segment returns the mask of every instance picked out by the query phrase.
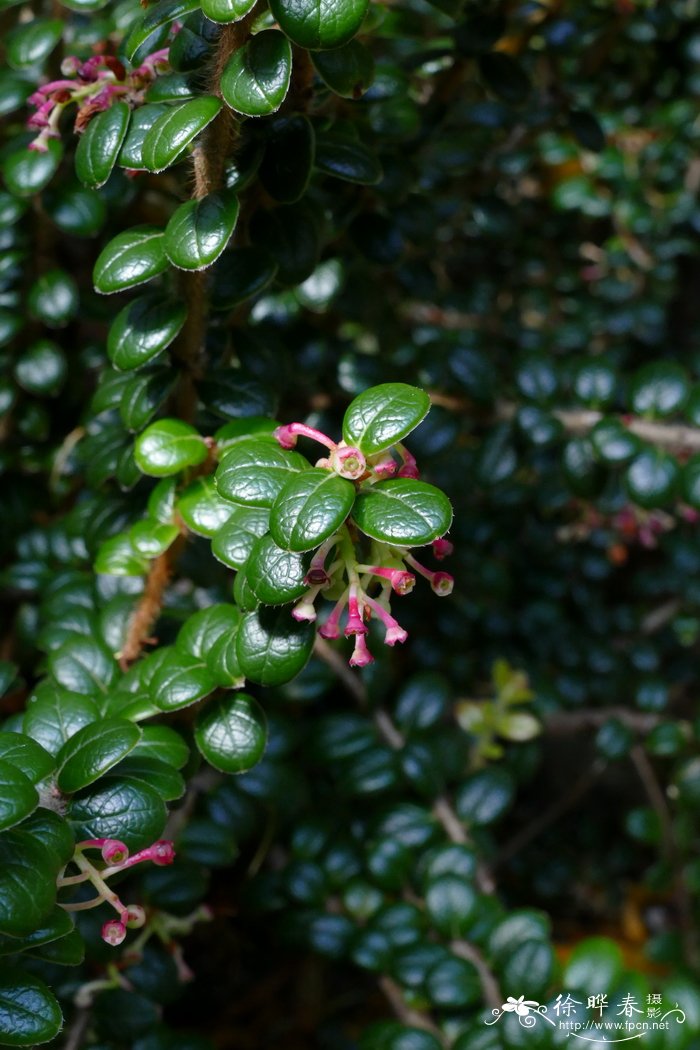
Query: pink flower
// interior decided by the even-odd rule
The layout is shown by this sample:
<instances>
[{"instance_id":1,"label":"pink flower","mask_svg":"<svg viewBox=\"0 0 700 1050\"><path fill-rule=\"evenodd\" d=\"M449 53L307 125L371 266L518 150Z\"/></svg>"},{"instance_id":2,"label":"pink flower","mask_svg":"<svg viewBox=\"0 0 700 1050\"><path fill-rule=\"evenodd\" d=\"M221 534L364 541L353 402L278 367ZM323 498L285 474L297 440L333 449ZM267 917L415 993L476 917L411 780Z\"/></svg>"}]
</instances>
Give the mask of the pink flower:
<instances>
[{"instance_id":1,"label":"pink flower","mask_svg":"<svg viewBox=\"0 0 700 1050\"><path fill-rule=\"evenodd\" d=\"M445 538L440 538L433 541L432 545L433 553L437 560L442 560L453 553L454 547L452 543Z\"/></svg>"},{"instance_id":2,"label":"pink flower","mask_svg":"<svg viewBox=\"0 0 700 1050\"><path fill-rule=\"evenodd\" d=\"M388 611L377 601L369 596L365 596L365 601L371 610L383 624L386 628L386 632L384 640L385 644L393 647L397 642L402 643L408 638L408 634Z\"/></svg>"},{"instance_id":3,"label":"pink flower","mask_svg":"<svg viewBox=\"0 0 700 1050\"><path fill-rule=\"evenodd\" d=\"M348 603L348 617L344 633L346 636L357 635L363 635L367 633L367 629L362 616L355 587L351 585Z\"/></svg>"},{"instance_id":4,"label":"pink flower","mask_svg":"<svg viewBox=\"0 0 700 1050\"><path fill-rule=\"evenodd\" d=\"M166 840L158 840L149 849L151 862L159 866L167 866L173 863L175 858L175 851L172 841Z\"/></svg>"},{"instance_id":5,"label":"pink flower","mask_svg":"<svg viewBox=\"0 0 700 1050\"><path fill-rule=\"evenodd\" d=\"M339 623L343 611L348 601L348 592L345 592L337 602L326 622L320 627L318 632L321 637L330 640L334 640L339 638L341 633Z\"/></svg>"},{"instance_id":6,"label":"pink flower","mask_svg":"<svg viewBox=\"0 0 700 1050\"><path fill-rule=\"evenodd\" d=\"M144 909L138 905L129 905L126 910L126 914L123 918L125 925L129 928L140 928L144 926L146 922L146 914Z\"/></svg>"},{"instance_id":7,"label":"pink flower","mask_svg":"<svg viewBox=\"0 0 700 1050\"><path fill-rule=\"evenodd\" d=\"M315 622L317 615L313 602L306 594L292 610L292 615L295 620L299 622Z\"/></svg>"},{"instance_id":8,"label":"pink flower","mask_svg":"<svg viewBox=\"0 0 700 1050\"><path fill-rule=\"evenodd\" d=\"M364 667L374 662L374 658L367 647L366 638L364 634L357 634L355 641L355 646L352 654L349 660L349 665L353 667Z\"/></svg>"},{"instance_id":9,"label":"pink flower","mask_svg":"<svg viewBox=\"0 0 700 1050\"><path fill-rule=\"evenodd\" d=\"M367 467L365 457L359 449L351 446L338 446L332 450L330 458L330 465L340 476L352 480L358 480L366 473Z\"/></svg>"},{"instance_id":10,"label":"pink flower","mask_svg":"<svg viewBox=\"0 0 700 1050\"><path fill-rule=\"evenodd\" d=\"M390 581L392 588L396 593L403 596L411 592L415 585L415 576L411 573L404 570L378 566L358 566L360 572L367 572Z\"/></svg>"},{"instance_id":11,"label":"pink flower","mask_svg":"<svg viewBox=\"0 0 700 1050\"><path fill-rule=\"evenodd\" d=\"M305 436L322 444L331 449L335 449L335 443L326 435L316 429L301 423L293 423L282 425L275 430L273 435L283 448L290 449L295 447L298 436Z\"/></svg>"},{"instance_id":12,"label":"pink flower","mask_svg":"<svg viewBox=\"0 0 700 1050\"><path fill-rule=\"evenodd\" d=\"M452 593L454 585L454 579L452 575L445 572L435 572L430 582L432 590L439 596L447 596Z\"/></svg>"},{"instance_id":13,"label":"pink flower","mask_svg":"<svg viewBox=\"0 0 700 1050\"><path fill-rule=\"evenodd\" d=\"M111 839L105 839L102 845L102 857L106 864L113 865L118 865L126 861L129 855L129 851L126 845L122 841Z\"/></svg>"},{"instance_id":14,"label":"pink flower","mask_svg":"<svg viewBox=\"0 0 700 1050\"><path fill-rule=\"evenodd\" d=\"M122 922L116 919L111 919L103 924L101 931L101 938L108 944L112 946L117 946L123 942L127 933L126 925Z\"/></svg>"}]
</instances>

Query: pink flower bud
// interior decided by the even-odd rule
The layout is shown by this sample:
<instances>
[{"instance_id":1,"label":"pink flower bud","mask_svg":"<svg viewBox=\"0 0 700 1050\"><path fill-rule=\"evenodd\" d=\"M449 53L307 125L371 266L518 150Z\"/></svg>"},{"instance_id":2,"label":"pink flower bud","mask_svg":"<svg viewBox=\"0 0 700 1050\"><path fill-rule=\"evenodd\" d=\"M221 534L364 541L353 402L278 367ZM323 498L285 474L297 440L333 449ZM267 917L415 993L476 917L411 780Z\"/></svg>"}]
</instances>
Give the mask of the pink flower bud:
<instances>
[{"instance_id":1,"label":"pink flower bud","mask_svg":"<svg viewBox=\"0 0 700 1050\"><path fill-rule=\"evenodd\" d=\"M367 467L365 458L360 450L351 446L339 446L331 452L330 461L331 467L342 477L352 480L358 480L366 473Z\"/></svg>"},{"instance_id":2,"label":"pink flower bud","mask_svg":"<svg viewBox=\"0 0 700 1050\"><path fill-rule=\"evenodd\" d=\"M273 435L283 449L292 449L296 446L297 440L297 436L293 429L291 424L286 425L282 425L274 430Z\"/></svg>"},{"instance_id":3,"label":"pink flower bud","mask_svg":"<svg viewBox=\"0 0 700 1050\"><path fill-rule=\"evenodd\" d=\"M175 856L175 852L173 842L168 840L159 840L150 847L150 858L153 863L159 866L167 866L173 863Z\"/></svg>"},{"instance_id":4,"label":"pink flower bud","mask_svg":"<svg viewBox=\"0 0 700 1050\"><path fill-rule=\"evenodd\" d=\"M111 839L106 839L102 846L102 859L109 865L120 865L128 858L129 854L128 848L122 841Z\"/></svg>"},{"instance_id":5,"label":"pink flower bud","mask_svg":"<svg viewBox=\"0 0 700 1050\"><path fill-rule=\"evenodd\" d=\"M454 547L450 541L444 538L437 539L432 543L433 553L437 560L442 560L453 553Z\"/></svg>"},{"instance_id":6,"label":"pink flower bud","mask_svg":"<svg viewBox=\"0 0 700 1050\"><path fill-rule=\"evenodd\" d=\"M432 590L439 596L447 596L452 593L454 585L454 578L449 574L445 572L435 572L430 582Z\"/></svg>"},{"instance_id":7,"label":"pink flower bud","mask_svg":"<svg viewBox=\"0 0 700 1050\"><path fill-rule=\"evenodd\" d=\"M420 473L414 460L413 462L406 463L400 467L397 476L400 478L419 479Z\"/></svg>"},{"instance_id":8,"label":"pink flower bud","mask_svg":"<svg viewBox=\"0 0 700 1050\"><path fill-rule=\"evenodd\" d=\"M81 60L74 56L67 56L62 60L60 68L62 76L67 77L74 75L81 65Z\"/></svg>"},{"instance_id":9,"label":"pink flower bud","mask_svg":"<svg viewBox=\"0 0 700 1050\"><path fill-rule=\"evenodd\" d=\"M389 580L394 591L398 594L403 596L411 592L415 585L415 575L407 571L379 566L359 566L360 572L368 572L376 576Z\"/></svg>"},{"instance_id":10,"label":"pink flower bud","mask_svg":"<svg viewBox=\"0 0 700 1050\"><path fill-rule=\"evenodd\" d=\"M382 477L391 477L397 472L397 464L389 455L387 457L372 465L372 469L374 472Z\"/></svg>"},{"instance_id":11,"label":"pink flower bud","mask_svg":"<svg viewBox=\"0 0 700 1050\"><path fill-rule=\"evenodd\" d=\"M101 930L101 937L106 943L112 946L117 946L123 942L127 933L127 929L123 922L116 919L111 919L104 923Z\"/></svg>"},{"instance_id":12,"label":"pink flower bud","mask_svg":"<svg viewBox=\"0 0 700 1050\"><path fill-rule=\"evenodd\" d=\"M126 914L123 918L126 926L131 929L144 927L146 920L146 914L144 909L138 905L129 905L126 910Z\"/></svg>"}]
</instances>

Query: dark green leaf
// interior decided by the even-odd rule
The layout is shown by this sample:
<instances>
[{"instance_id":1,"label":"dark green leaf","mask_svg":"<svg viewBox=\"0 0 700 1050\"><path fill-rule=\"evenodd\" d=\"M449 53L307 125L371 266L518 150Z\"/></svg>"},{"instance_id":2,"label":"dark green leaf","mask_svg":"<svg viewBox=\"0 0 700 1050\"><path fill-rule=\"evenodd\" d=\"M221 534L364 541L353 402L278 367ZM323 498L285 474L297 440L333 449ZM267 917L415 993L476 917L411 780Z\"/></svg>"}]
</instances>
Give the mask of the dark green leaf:
<instances>
[{"instance_id":1,"label":"dark green leaf","mask_svg":"<svg viewBox=\"0 0 700 1050\"><path fill-rule=\"evenodd\" d=\"M176 161L195 137L203 131L219 113L222 104L219 98L203 95L167 110L150 128L143 139L142 154L143 163L148 170L156 172L164 170Z\"/></svg>"},{"instance_id":2,"label":"dark green leaf","mask_svg":"<svg viewBox=\"0 0 700 1050\"><path fill-rule=\"evenodd\" d=\"M301 671L310 657L314 642L315 632L312 624L295 622L288 609L263 608L249 613L245 616L238 632L236 645L240 667L248 679L267 687L276 686L288 681Z\"/></svg>"},{"instance_id":3,"label":"dark green leaf","mask_svg":"<svg viewBox=\"0 0 700 1050\"><path fill-rule=\"evenodd\" d=\"M53 756L31 737L22 733L0 732L0 760L11 764L16 767L33 783L37 783L47 777L55 767Z\"/></svg>"},{"instance_id":4,"label":"dark green leaf","mask_svg":"<svg viewBox=\"0 0 700 1050\"><path fill-rule=\"evenodd\" d=\"M114 838L124 842L132 852L145 848L162 834L167 812L165 803L157 792L142 781L124 777L106 777L95 790L88 789L72 799L68 807L68 817L78 841L88 838Z\"/></svg>"},{"instance_id":5,"label":"dark green leaf","mask_svg":"<svg viewBox=\"0 0 700 1050\"><path fill-rule=\"evenodd\" d=\"M75 156L76 173L83 184L89 187L96 188L103 185L109 177L116 163L128 130L131 112L126 102L117 101L108 109L94 117L79 140Z\"/></svg>"},{"instance_id":6,"label":"dark green leaf","mask_svg":"<svg viewBox=\"0 0 700 1050\"><path fill-rule=\"evenodd\" d=\"M270 513L270 532L277 545L291 551L302 552L314 549L335 532L345 520L352 509L355 498L355 487L351 482L328 470L314 468L303 472L289 479L276 497Z\"/></svg>"},{"instance_id":7,"label":"dark green leaf","mask_svg":"<svg viewBox=\"0 0 700 1050\"><path fill-rule=\"evenodd\" d=\"M369 6L369 0L331 0L327 3L321 3L321 0L272 0L270 7L273 14L282 29L292 41L302 47L317 51L338 48L347 43L359 31Z\"/></svg>"},{"instance_id":8,"label":"dark green leaf","mask_svg":"<svg viewBox=\"0 0 700 1050\"><path fill-rule=\"evenodd\" d=\"M319 135L316 140L315 163L316 168L328 175L362 185L374 185L381 181L383 174L382 167L374 153L356 138L332 130Z\"/></svg>"},{"instance_id":9,"label":"dark green leaf","mask_svg":"<svg viewBox=\"0 0 700 1050\"><path fill-rule=\"evenodd\" d=\"M253 767L261 758L265 749L267 737L267 724L264 712L256 700L246 694L228 695L207 706L197 719L195 726L195 740L201 753L213 767L227 773L242 773Z\"/></svg>"},{"instance_id":10,"label":"dark green leaf","mask_svg":"<svg viewBox=\"0 0 700 1050\"><path fill-rule=\"evenodd\" d=\"M283 102L289 88L292 66L292 51L288 40L277 30L267 30L257 34L235 53L224 69L220 83L220 89L225 102L236 112L252 117L265 116L275 112Z\"/></svg>"},{"instance_id":11,"label":"dark green leaf","mask_svg":"<svg viewBox=\"0 0 700 1050\"><path fill-rule=\"evenodd\" d=\"M439 489L425 483L408 479L398 478L376 484L373 488L362 491L357 496L353 510L353 518L360 530L371 538L400 546L418 546L426 544L444 535L451 525L452 509L448 499Z\"/></svg>"},{"instance_id":12,"label":"dark green leaf","mask_svg":"<svg viewBox=\"0 0 700 1050\"><path fill-rule=\"evenodd\" d=\"M428 394L418 388L401 383L388 383L372 387L353 400L346 411L343 422L343 438L348 444L356 446L365 454L372 455L387 449L407 436L426 416L430 408L430 399Z\"/></svg>"},{"instance_id":13,"label":"dark green leaf","mask_svg":"<svg viewBox=\"0 0 700 1050\"><path fill-rule=\"evenodd\" d=\"M312 125L306 117L299 115L286 117L278 117L270 123L265 153L259 171L259 177L265 189L277 201L292 203L301 198L307 189L314 161L315 149L315 135Z\"/></svg>"},{"instance_id":14,"label":"dark green leaf","mask_svg":"<svg viewBox=\"0 0 700 1050\"><path fill-rule=\"evenodd\" d=\"M125 757L137 744L141 735L139 728L131 722L117 718L108 718L84 727L64 744L57 756L58 771L57 784L63 792L71 794L91 784Z\"/></svg>"},{"instance_id":15,"label":"dark green leaf","mask_svg":"<svg viewBox=\"0 0 700 1050\"><path fill-rule=\"evenodd\" d=\"M207 445L193 426L176 419L164 419L151 424L137 439L135 447L136 462L142 473L155 477L162 477L177 473L188 467L197 466L207 458Z\"/></svg>"},{"instance_id":16,"label":"dark green leaf","mask_svg":"<svg viewBox=\"0 0 700 1050\"><path fill-rule=\"evenodd\" d=\"M257 539L265 534L269 527L269 510L262 508L234 506L233 511L227 521L216 533L212 540L212 552L217 559L230 568L239 569L245 564Z\"/></svg>"},{"instance_id":17,"label":"dark green leaf","mask_svg":"<svg viewBox=\"0 0 700 1050\"><path fill-rule=\"evenodd\" d=\"M146 225L133 228L115 236L101 252L94 267L93 278L96 290L103 294L115 293L138 285L150 280L167 269L168 262L163 243L163 231L158 227Z\"/></svg>"},{"instance_id":18,"label":"dark green leaf","mask_svg":"<svg viewBox=\"0 0 700 1050\"><path fill-rule=\"evenodd\" d=\"M0 832L17 824L34 811L39 803L39 795L31 780L21 769L0 757Z\"/></svg>"},{"instance_id":19,"label":"dark green leaf","mask_svg":"<svg viewBox=\"0 0 700 1050\"><path fill-rule=\"evenodd\" d=\"M353 40L344 46L330 51L322 51L312 55L312 62L317 72L330 89L342 97L356 99L360 98L371 85L374 79L374 62L370 51L357 40Z\"/></svg>"},{"instance_id":20,"label":"dark green leaf","mask_svg":"<svg viewBox=\"0 0 700 1050\"><path fill-rule=\"evenodd\" d=\"M61 1010L55 997L48 987L37 977L17 968L2 965L0 969L0 1041L4 1046L21 1047L47 1043L59 1034L63 1021Z\"/></svg>"},{"instance_id":21,"label":"dark green leaf","mask_svg":"<svg viewBox=\"0 0 700 1050\"><path fill-rule=\"evenodd\" d=\"M229 191L211 194L203 198L186 202L179 207L169 220L164 236L164 249L171 263L178 268L186 270L202 270L213 264L223 251L233 233L239 213L238 198Z\"/></svg>"},{"instance_id":22,"label":"dark green leaf","mask_svg":"<svg viewBox=\"0 0 700 1050\"><path fill-rule=\"evenodd\" d=\"M174 21L182 18L199 7L199 0L160 0L156 3L151 5L132 29L124 45L124 50L127 60L137 63L144 56L139 54L139 50L148 42L150 37L156 32Z\"/></svg>"},{"instance_id":23,"label":"dark green leaf","mask_svg":"<svg viewBox=\"0 0 700 1050\"><path fill-rule=\"evenodd\" d=\"M6 54L9 65L16 69L21 69L42 63L56 46L62 35L64 24L61 20L55 19L34 18L30 21L18 25L6 36L5 43Z\"/></svg>"},{"instance_id":24,"label":"dark green leaf","mask_svg":"<svg viewBox=\"0 0 700 1050\"><path fill-rule=\"evenodd\" d=\"M270 535L265 535L255 542L246 565L246 573L248 581L257 598L266 605L278 605L290 602L301 596L307 588L304 579L306 568L306 561L301 554L279 548Z\"/></svg>"},{"instance_id":25,"label":"dark green leaf","mask_svg":"<svg viewBox=\"0 0 700 1050\"><path fill-rule=\"evenodd\" d=\"M298 453L281 449L276 442L264 437L252 437L237 444L225 453L216 472L215 478L218 491L225 498L248 506L270 508L291 475L310 468L308 461Z\"/></svg>"},{"instance_id":26,"label":"dark green leaf","mask_svg":"<svg viewBox=\"0 0 700 1050\"><path fill-rule=\"evenodd\" d=\"M213 691L217 684L215 677L201 657L194 656L177 648L172 648L167 653L150 684L150 692L158 707L164 711L172 711L199 701Z\"/></svg>"}]
</instances>

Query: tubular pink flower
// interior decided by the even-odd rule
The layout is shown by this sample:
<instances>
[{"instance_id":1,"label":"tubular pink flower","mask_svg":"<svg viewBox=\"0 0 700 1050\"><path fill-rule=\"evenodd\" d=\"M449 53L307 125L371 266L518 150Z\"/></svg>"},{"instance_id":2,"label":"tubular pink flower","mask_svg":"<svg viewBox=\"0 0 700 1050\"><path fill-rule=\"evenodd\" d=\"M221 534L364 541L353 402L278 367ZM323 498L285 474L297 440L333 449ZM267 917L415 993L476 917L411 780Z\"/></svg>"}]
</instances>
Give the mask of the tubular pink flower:
<instances>
[{"instance_id":1,"label":"tubular pink flower","mask_svg":"<svg viewBox=\"0 0 700 1050\"><path fill-rule=\"evenodd\" d=\"M353 667L364 667L374 662L374 658L369 650L367 646L366 638L364 634L358 634L355 639L355 646L352 654L349 660L349 665Z\"/></svg>"},{"instance_id":2,"label":"tubular pink flower","mask_svg":"<svg viewBox=\"0 0 700 1050\"><path fill-rule=\"evenodd\" d=\"M346 591L336 604L326 622L320 627L318 632L320 636L326 639L333 640L338 639L341 635L339 623L342 613L348 601L348 593Z\"/></svg>"},{"instance_id":3,"label":"tubular pink flower","mask_svg":"<svg viewBox=\"0 0 700 1050\"><path fill-rule=\"evenodd\" d=\"M357 593L357 589L355 585L351 585L348 603L348 617L344 633L348 637L352 635L365 635L367 632L367 628L364 622L360 608Z\"/></svg>"},{"instance_id":4,"label":"tubular pink flower","mask_svg":"<svg viewBox=\"0 0 700 1050\"><path fill-rule=\"evenodd\" d=\"M406 449L404 445L398 444L396 448L402 460L402 465L398 472L398 477L416 479L420 477L420 474L415 457Z\"/></svg>"},{"instance_id":5,"label":"tubular pink flower","mask_svg":"<svg viewBox=\"0 0 700 1050\"><path fill-rule=\"evenodd\" d=\"M127 933L126 925L122 922L115 919L111 919L104 923L101 930L101 937L106 943L112 946L117 946L123 942Z\"/></svg>"},{"instance_id":6,"label":"tubular pink flower","mask_svg":"<svg viewBox=\"0 0 700 1050\"><path fill-rule=\"evenodd\" d=\"M397 463L388 455L377 462L373 464L371 468L374 473L382 477L391 477L397 472Z\"/></svg>"},{"instance_id":7,"label":"tubular pink flower","mask_svg":"<svg viewBox=\"0 0 700 1050\"><path fill-rule=\"evenodd\" d=\"M146 914L144 909L138 905L128 905L124 918L124 922L127 927L133 929L143 927L146 922Z\"/></svg>"},{"instance_id":8,"label":"tubular pink flower","mask_svg":"<svg viewBox=\"0 0 700 1050\"><path fill-rule=\"evenodd\" d=\"M102 845L102 857L106 864L113 865L119 865L126 861L129 855L128 847L122 841L111 839L105 839Z\"/></svg>"},{"instance_id":9,"label":"tubular pink flower","mask_svg":"<svg viewBox=\"0 0 700 1050\"><path fill-rule=\"evenodd\" d=\"M166 866L172 864L175 858L175 850L172 842L168 840L158 840L149 847L133 855L120 865L118 867L122 870L128 868L145 861L150 861L159 866Z\"/></svg>"},{"instance_id":10,"label":"tubular pink flower","mask_svg":"<svg viewBox=\"0 0 700 1050\"><path fill-rule=\"evenodd\" d=\"M364 600L369 606L372 611L380 620L386 628L386 632L384 640L385 644L392 646L398 642L402 643L407 640L408 634L390 613L382 607L380 603L366 595Z\"/></svg>"},{"instance_id":11,"label":"tubular pink flower","mask_svg":"<svg viewBox=\"0 0 700 1050\"><path fill-rule=\"evenodd\" d=\"M330 583L330 576L325 569L325 561L331 549L338 543L338 536L333 536L324 542L315 553L310 563L309 568L304 579L304 583L308 586L317 586L320 588Z\"/></svg>"},{"instance_id":12,"label":"tubular pink flower","mask_svg":"<svg viewBox=\"0 0 700 1050\"><path fill-rule=\"evenodd\" d=\"M362 573L368 573L389 580L394 591L400 595L405 595L411 592L415 585L415 576L411 573L404 570L396 569L389 567L358 565L358 571Z\"/></svg>"},{"instance_id":13,"label":"tubular pink flower","mask_svg":"<svg viewBox=\"0 0 700 1050\"><path fill-rule=\"evenodd\" d=\"M299 622L314 622L317 617L317 613L314 604L322 585L311 587L292 610L292 617Z\"/></svg>"},{"instance_id":14,"label":"tubular pink flower","mask_svg":"<svg viewBox=\"0 0 700 1050\"><path fill-rule=\"evenodd\" d=\"M365 457L359 449L351 446L338 446L332 450L330 458L330 465L340 476L350 480L358 480L366 473L367 467Z\"/></svg>"},{"instance_id":15,"label":"tubular pink flower","mask_svg":"<svg viewBox=\"0 0 700 1050\"><path fill-rule=\"evenodd\" d=\"M33 130L38 130L46 127L49 123L49 119L56 103L50 99L41 103L38 107L35 113L31 115L27 121L27 127Z\"/></svg>"},{"instance_id":16,"label":"tubular pink flower","mask_svg":"<svg viewBox=\"0 0 700 1050\"><path fill-rule=\"evenodd\" d=\"M286 449L291 449L295 447L298 436L304 436L314 440L332 450L336 447L334 442L326 435L316 429L301 423L293 423L279 426L274 432L274 436L282 447Z\"/></svg>"},{"instance_id":17,"label":"tubular pink flower","mask_svg":"<svg viewBox=\"0 0 700 1050\"><path fill-rule=\"evenodd\" d=\"M433 541L432 545L433 553L437 560L443 560L454 552L454 546L450 541L445 538L440 538Z\"/></svg>"},{"instance_id":18,"label":"tubular pink flower","mask_svg":"<svg viewBox=\"0 0 700 1050\"><path fill-rule=\"evenodd\" d=\"M452 592L454 584L454 578L448 573L440 571L435 572L428 569L417 561L412 555L407 554L404 559L421 575L429 581L432 589L439 596L447 596Z\"/></svg>"}]
</instances>

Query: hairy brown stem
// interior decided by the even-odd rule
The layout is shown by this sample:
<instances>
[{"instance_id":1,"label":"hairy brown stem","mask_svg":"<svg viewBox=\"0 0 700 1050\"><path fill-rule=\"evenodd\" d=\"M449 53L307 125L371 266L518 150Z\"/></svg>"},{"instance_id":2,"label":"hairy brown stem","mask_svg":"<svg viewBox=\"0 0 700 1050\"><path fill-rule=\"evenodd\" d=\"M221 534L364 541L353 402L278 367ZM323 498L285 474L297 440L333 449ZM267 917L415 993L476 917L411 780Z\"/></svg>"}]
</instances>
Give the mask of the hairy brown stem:
<instances>
[{"instance_id":1,"label":"hairy brown stem","mask_svg":"<svg viewBox=\"0 0 700 1050\"><path fill-rule=\"evenodd\" d=\"M138 657L162 608L163 596L172 571L173 546L170 549L153 560L146 582L145 589L129 621L125 642L119 654L119 665L124 672Z\"/></svg>"}]
</instances>

